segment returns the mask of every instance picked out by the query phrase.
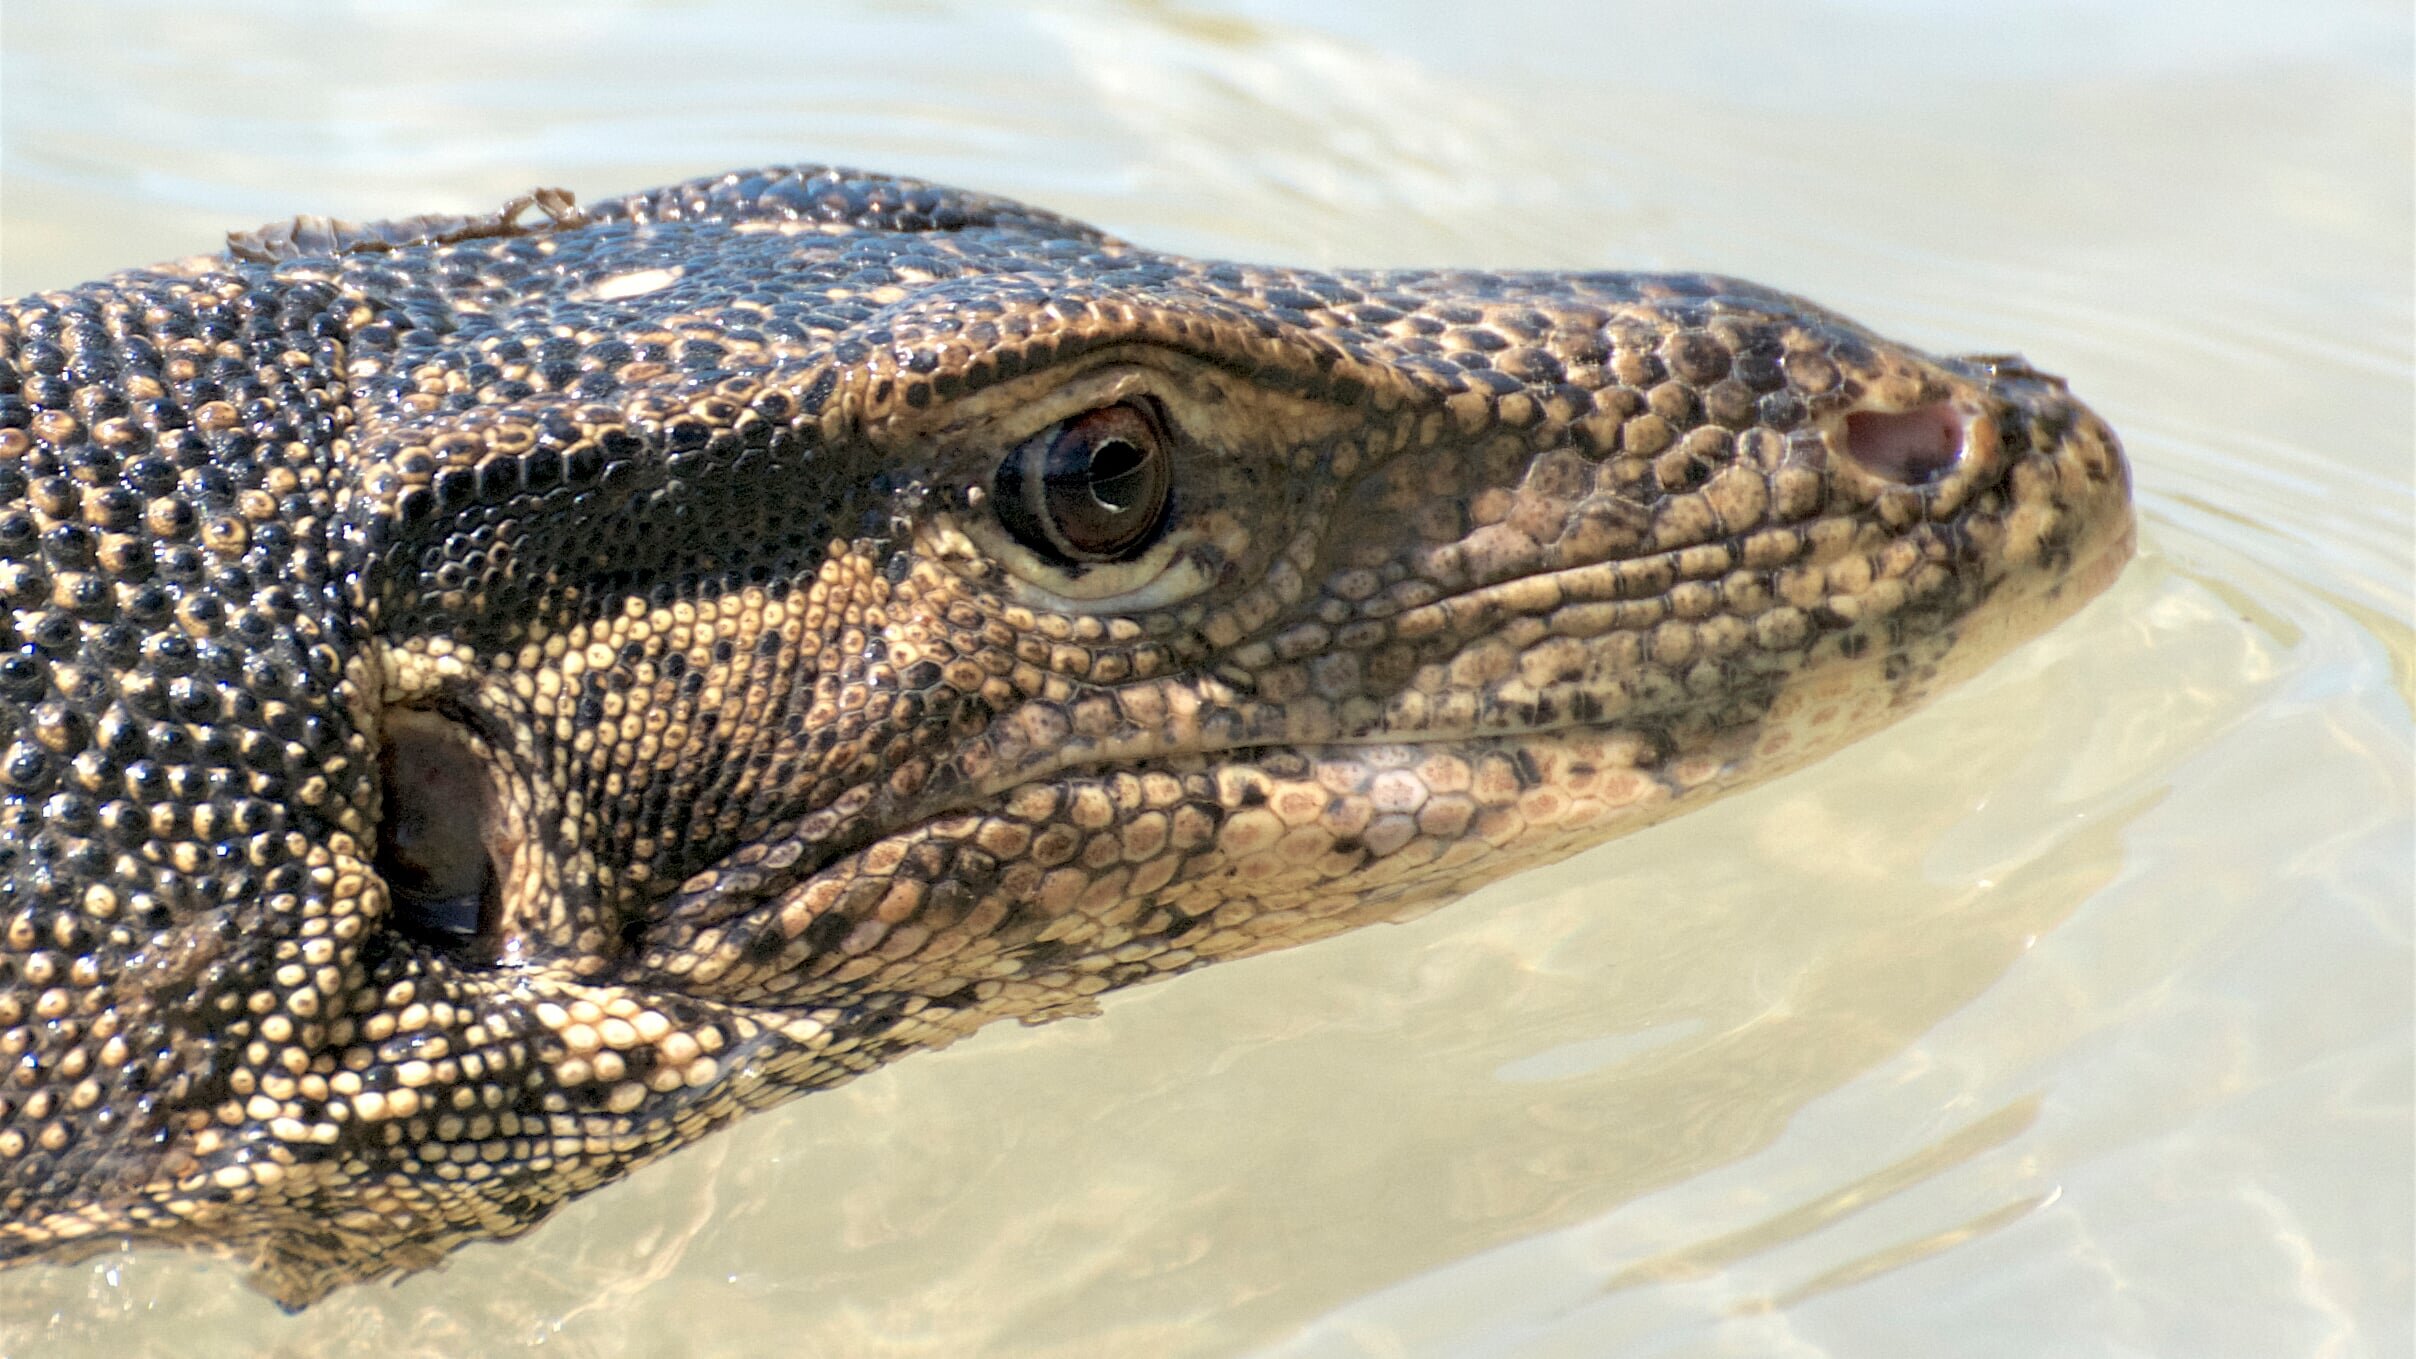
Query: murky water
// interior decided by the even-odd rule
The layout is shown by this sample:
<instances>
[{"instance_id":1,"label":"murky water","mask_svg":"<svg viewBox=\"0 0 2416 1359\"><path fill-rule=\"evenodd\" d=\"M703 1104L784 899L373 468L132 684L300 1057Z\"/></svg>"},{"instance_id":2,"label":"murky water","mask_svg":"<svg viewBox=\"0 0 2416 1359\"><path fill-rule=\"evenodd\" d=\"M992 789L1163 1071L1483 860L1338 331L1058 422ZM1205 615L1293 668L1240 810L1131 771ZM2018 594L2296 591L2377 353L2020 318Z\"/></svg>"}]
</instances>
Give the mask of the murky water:
<instances>
[{"instance_id":1,"label":"murky water","mask_svg":"<svg viewBox=\"0 0 2416 1359\"><path fill-rule=\"evenodd\" d=\"M1291 262L1716 267L1815 295L1897 336L1947 349L2017 348L2073 381L2129 438L2145 521L2142 559L2105 600L1965 691L1817 770L1396 927L1114 998L1104 1020L989 1034L756 1120L564 1213L534 1238L286 1319L212 1264L154 1253L0 1276L0 1346L9 1354L599 1354L1473 1356L2361 1356L2411 1352L2413 747L2412 24L2404 4L1843 0L1527 4L1257 3L459 4L9 4L0 103L1 293L60 285L301 210L365 216L486 207L537 182L601 193L759 161L829 158L1026 196L1158 246Z\"/></svg>"}]
</instances>

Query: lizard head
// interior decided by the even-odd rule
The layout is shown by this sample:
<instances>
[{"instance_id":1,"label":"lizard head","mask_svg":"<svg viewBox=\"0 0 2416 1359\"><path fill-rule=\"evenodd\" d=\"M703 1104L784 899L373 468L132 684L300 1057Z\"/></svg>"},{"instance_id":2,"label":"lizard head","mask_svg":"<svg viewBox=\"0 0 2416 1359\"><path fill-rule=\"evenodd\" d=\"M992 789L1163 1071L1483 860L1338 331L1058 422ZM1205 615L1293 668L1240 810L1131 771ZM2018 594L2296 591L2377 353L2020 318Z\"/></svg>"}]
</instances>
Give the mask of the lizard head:
<instances>
[{"instance_id":1,"label":"lizard head","mask_svg":"<svg viewBox=\"0 0 2416 1359\"><path fill-rule=\"evenodd\" d=\"M1801 764L1877 727L2079 606L2129 555L2128 476L2113 435L2059 383L2010 358L1931 359L1794 298L1727 279L1606 274L1317 273L1172 258L1005 201L842 172L775 168L549 213L552 219L312 225L219 257L18 300L0 337L0 1254L58 1260L127 1239L222 1252L289 1306L532 1227L553 1208L741 1115L1002 1019L1082 1012L1103 991L1385 920Z\"/></svg>"}]
</instances>

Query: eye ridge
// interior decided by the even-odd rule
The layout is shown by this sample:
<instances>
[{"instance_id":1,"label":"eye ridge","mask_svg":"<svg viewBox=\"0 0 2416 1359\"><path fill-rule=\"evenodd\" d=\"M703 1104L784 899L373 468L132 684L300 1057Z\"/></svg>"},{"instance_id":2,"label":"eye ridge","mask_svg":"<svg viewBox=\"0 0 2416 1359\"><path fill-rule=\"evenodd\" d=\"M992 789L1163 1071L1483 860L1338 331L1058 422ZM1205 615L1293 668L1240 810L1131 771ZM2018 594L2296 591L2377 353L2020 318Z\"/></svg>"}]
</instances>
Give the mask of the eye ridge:
<instances>
[{"instance_id":1,"label":"eye ridge","mask_svg":"<svg viewBox=\"0 0 2416 1359\"><path fill-rule=\"evenodd\" d=\"M1172 496L1172 456L1162 417L1152 402L1126 401L1075 416L1023 443L1002 461L993 479L998 520L1021 545L1052 564L1071 569L1135 558L1155 540L1166 519Z\"/></svg>"}]
</instances>

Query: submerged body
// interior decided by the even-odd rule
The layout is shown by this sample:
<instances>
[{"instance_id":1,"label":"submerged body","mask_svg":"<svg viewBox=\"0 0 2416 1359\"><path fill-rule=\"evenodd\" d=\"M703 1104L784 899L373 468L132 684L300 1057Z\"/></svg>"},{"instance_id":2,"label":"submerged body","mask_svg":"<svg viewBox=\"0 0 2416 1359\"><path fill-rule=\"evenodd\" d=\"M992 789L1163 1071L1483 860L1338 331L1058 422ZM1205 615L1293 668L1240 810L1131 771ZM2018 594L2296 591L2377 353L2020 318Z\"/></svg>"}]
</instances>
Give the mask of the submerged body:
<instances>
[{"instance_id":1,"label":"submerged body","mask_svg":"<svg viewBox=\"0 0 2416 1359\"><path fill-rule=\"evenodd\" d=\"M776 167L578 207L552 192L490 219L309 223L233 239L231 252L12 302L0 320L0 1004L0 1258L61 1258L128 1238L222 1251L289 1305L532 1226L554 1207L741 1114L1006 1018L1081 1013L1102 991L1392 918L1802 764L1876 728L2079 606L2129 555L2128 473L2105 425L2019 359L1922 356L1797 299L1726 279L1609 274L1323 273L1181 260L1003 200L874 176Z\"/></svg>"}]
</instances>

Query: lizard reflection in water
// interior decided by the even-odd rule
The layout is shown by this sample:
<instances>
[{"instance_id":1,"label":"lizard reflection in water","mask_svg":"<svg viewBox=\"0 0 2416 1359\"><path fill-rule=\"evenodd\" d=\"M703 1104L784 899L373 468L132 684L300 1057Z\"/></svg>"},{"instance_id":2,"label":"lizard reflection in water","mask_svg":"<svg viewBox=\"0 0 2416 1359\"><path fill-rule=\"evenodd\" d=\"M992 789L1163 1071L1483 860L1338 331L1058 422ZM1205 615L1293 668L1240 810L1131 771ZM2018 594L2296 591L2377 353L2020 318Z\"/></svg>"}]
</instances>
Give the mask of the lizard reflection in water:
<instances>
[{"instance_id":1,"label":"lizard reflection in water","mask_svg":"<svg viewBox=\"0 0 2416 1359\"><path fill-rule=\"evenodd\" d=\"M288 1306L532 1227L556 1206L741 1115L1005 1019L1082 1013L1102 991L1404 915L1794 767L1866 734L2080 606L2130 555L2129 473L2106 425L2015 357L1927 357L1796 298L1725 278L1602 273L1308 272L1164 256L1012 202L876 175L775 167L580 206L550 189L491 217L297 223L231 238L229 251L15 300L0 325L0 1255L59 1261L128 1239L221 1252Z\"/></svg>"}]
</instances>

